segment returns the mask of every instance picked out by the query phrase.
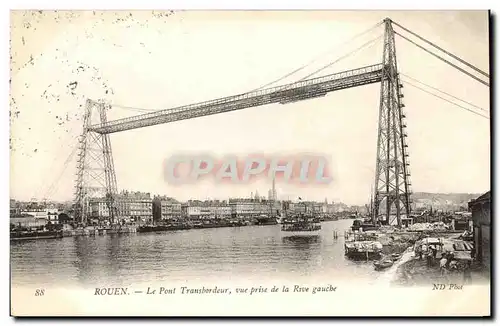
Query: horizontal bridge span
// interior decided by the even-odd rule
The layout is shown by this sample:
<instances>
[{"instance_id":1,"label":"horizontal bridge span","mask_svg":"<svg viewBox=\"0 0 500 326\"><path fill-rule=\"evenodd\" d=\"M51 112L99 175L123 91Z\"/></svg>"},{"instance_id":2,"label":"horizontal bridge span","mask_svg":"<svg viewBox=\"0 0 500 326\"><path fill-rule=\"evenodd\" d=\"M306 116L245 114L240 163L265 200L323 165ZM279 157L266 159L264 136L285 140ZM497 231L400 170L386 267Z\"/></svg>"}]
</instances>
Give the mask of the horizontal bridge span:
<instances>
[{"instance_id":1,"label":"horizontal bridge span","mask_svg":"<svg viewBox=\"0 0 500 326\"><path fill-rule=\"evenodd\" d=\"M275 103L284 104L323 96L330 92L348 88L380 82L382 77L382 63L320 77L279 86L250 92L238 95L221 98L214 100L154 112L116 120L90 126L88 130L103 134L107 134L166 123L232 111Z\"/></svg>"}]
</instances>

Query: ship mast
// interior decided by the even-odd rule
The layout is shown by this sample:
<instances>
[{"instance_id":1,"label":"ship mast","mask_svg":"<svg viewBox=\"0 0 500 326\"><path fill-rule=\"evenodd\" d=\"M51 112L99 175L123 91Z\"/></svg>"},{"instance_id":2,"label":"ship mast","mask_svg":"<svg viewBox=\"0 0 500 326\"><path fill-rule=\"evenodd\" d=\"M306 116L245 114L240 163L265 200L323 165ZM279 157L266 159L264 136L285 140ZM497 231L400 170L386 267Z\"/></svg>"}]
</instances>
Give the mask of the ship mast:
<instances>
[{"instance_id":1,"label":"ship mast","mask_svg":"<svg viewBox=\"0 0 500 326\"><path fill-rule=\"evenodd\" d=\"M373 194L371 194L370 197L370 214L372 212L373 206Z\"/></svg>"},{"instance_id":2,"label":"ship mast","mask_svg":"<svg viewBox=\"0 0 500 326\"><path fill-rule=\"evenodd\" d=\"M370 200L369 213L371 217L372 215L372 221L374 225L375 223L375 213L373 209L374 208L373 201L373 192L375 191L374 187L370 187Z\"/></svg>"},{"instance_id":3,"label":"ship mast","mask_svg":"<svg viewBox=\"0 0 500 326\"><path fill-rule=\"evenodd\" d=\"M269 200L270 216L272 218L274 218L276 216L275 207L276 196L275 181L275 175L273 175L272 186L271 192Z\"/></svg>"}]
</instances>

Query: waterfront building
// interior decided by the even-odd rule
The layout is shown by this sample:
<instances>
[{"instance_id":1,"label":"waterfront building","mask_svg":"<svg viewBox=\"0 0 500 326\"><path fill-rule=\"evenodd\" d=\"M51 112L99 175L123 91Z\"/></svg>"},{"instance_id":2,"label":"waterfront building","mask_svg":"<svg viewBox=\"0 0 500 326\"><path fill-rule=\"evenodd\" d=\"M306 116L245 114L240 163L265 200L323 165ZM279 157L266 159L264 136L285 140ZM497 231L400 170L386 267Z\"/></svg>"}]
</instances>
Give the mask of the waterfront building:
<instances>
[{"instance_id":1,"label":"waterfront building","mask_svg":"<svg viewBox=\"0 0 500 326\"><path fill-rule=\"evenodd\" d=\"M16 227L38 227L45 226L48 222L44 219L38 219L31 215L18 214L14 214L10 216L10 224L15 226Z\"/></svg>"},{"instance_id":2,"label":"waterfront building","mask_svg":"<svg viewBox=\"0 0 500 326\"><path fill-rule=\"evenodd\" d=\"M468 206L472 213L474 241L474 247L476 260L480 262L484 267L489 268L491 259L491 243L490 239L491 233L491 196L490 191L487 192L476 199L469 202Z\"/></svg>"},{"instance_id":3,"label":"waterfront building","mask_svg":"<svg viewBox=\"0 0 500 326\"><path fill-rule=\"evenodd\" d=\"M10 214L20 214L21 210L20 209L19 204L16 200L12 199L10 199Z\"/></svg>"},{"instance_id":4,"label":"waterfront building","mask_svg":"<svg viewBox=\"0 0 500 326\"><path fill-rule=\"evenodd\" d=\"M150 193L122 191L117 197L116 200L117 205L120 216L127 218L132 222L143 223L152 222L153 215L152 214L152 199Z\"/></svg>"},{"instance_id":5,"label":"waterfront building","mask_svg":"<svg viewBox=\"0 0 500 326\"><path fill-rule=\"evenodd\" d=\"M182 205L176 200L174 198L162 196L155 196L153 200L153 218L155 222L160 221L176 220L181 218L182 214Z\"/></svg>"},{"instance_id":6,"label":"waterfront building","mask_svg":"<svg viewBox=\"0 0 500 326\"><path fill-rule=\"evenodd\" d=\"M110 215L109 212L108 206L104 198L92 198L89 200L90 216L92 218L109 218Z\"/></svg>"},{"instance_id":7,"label":"waterfront building","mask_svg":"<svg viewBox=\"0 0 500 326\"><path fill-rule=\"evenodd\" d=\"M187 203L182 204L181 208L182 216L184 219L197 218L201 215L201 205L199 205L192 203L189 202Z\"/></svg>"},{"instance_id":8,"label":"waterfront building","mask_svg":"<svg viewBox=\"0 0 500 326\"><path fill-rule=\"evenodd\" d=\"M163 201L161 203L161 215L163 220L175 219L179 219L181 216L181 205L179 202Z\"/></svg>"},{"instance_id":9,"label":"waterfront building","mask_svg":"<svg viewBox=\"0 0 500 326\"><path fill-rule=\"evenodd\" d=\"M225 219L230 218L232 213L231 208L227 203L222 204L224 205L217 205L212 207L213 211L214 214L216 218Z\"/></svg>"},{"instance_id":10,"label":"waterfront building","mask_svg":"<svg viewBox=\"0 0 500 326\"><path fill-rule=\"evenodd\" d=\"M60 211L51 204L48 208L45 204L35 203L30 203L21 208L16 208L11 210L10 219L10 223L18 226L31 227L44 226L49 222L52 224L58 224L59 220L58 218Z\"/></svg>"},{"instance_id":11,"label":"waterfront building","mask_svg":"<svg viewBox=\"0 0 500 326\"><path fill-rule=\"evenodd\" d=\"M229 205L231 208L231 217L239 217L241 218L246 217L251 217L258 216L264 214L269 214L271 209L269 201L244 198L237 199L229 199Z\"/></svg>"},{"instance_id":12,"label":"waterfront building","mask_svg":"<svg viewBox=\"0 0 500 326\"><path fill-rule=\"evenodd\" d=\"M36 208L29 208L25 209L20 212L21 215L27 215L32 216L35 220L39 220L40 222L45 224L50 221L53 225L58 223L58 218L59 212L57 208L52 207L48 208L41 206L40 206Z\"/></svg>"},{"instance_id":13,"label":"waterfront building","mask_svg":"<svg viewBox=\"0 0 500 326\"><path fill-rule=\"evenodd\" d=\"M311 208L312 206L312 211L317 214L323 213L323 204L321 203L314 202L313 204L312 202Z\"/></svg>"},{"instance_id":14,"label":"waterfront building","mask_svg":"<svg viewBox=\"0 0 500 326\"><path fill-rule=\"evenodd\" d=\"M187 219L195 220L200 219L226 219L231 217L231 208L226 201L213 200L207 201L190 200L186 203L182 205L182 216Z\"/></svg>"},{"instance_id":15,"label":"waterfront building","mask_svg":"<svg viewBox=\"0 0 500 326\"><path fill-rule=\"evenodd\" d=\"M334 203L331 203L331 204L325 201L325 202L322 206L322 213L327 214L332 214L337 213L336 207L335 207Z\"/></svg>"},{"instance_id":16,"label":"waterfront building","mask_svg":"<svg viewBox=\"0 0 500 326\"><path fill-rule=\"evenodd\" d=\"M150 193L136 192L123 191L116 196L114 204L117 209L120 218L132 222L143 223L150 222L153 216L152 207L153 205ZM89 203L90 217L96 219L105 220L110 218L110 212L106 198L90 198Z\"/></svg>"},{"instance_id":17,"label":"waterfront building","mask_svg":"<svg viewBox=\"0 0 500 326\"><path fill-rule=\"evenodd\" d=\"M302 201L298 202L290 202L288 208L289 212L298 214L305 213L320 213L322 210L322 204L314 203L316 202L306 201Z\"/></svg>"}]
</instances>

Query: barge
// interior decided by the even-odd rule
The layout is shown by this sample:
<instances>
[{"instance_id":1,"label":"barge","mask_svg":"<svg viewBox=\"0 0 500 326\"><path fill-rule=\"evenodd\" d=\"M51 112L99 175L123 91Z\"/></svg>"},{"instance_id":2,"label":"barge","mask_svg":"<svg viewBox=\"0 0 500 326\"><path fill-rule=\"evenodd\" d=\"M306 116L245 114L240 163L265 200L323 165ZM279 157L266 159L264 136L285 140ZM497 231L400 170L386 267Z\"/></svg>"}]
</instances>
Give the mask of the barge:
<instances>
[{"instance_id":1,"label":"barge","mask_svg":"<svg viewBox=\"0 0 500 326\"><path fill-rule=\"evenodd\" d=\"M374 259L379 259L382 255L382 251L383 247L381 243L377 241L349 241L345 243L345 254L348 258L359 259L365 259L369 260Z\"/></svg>"},{"instance_id":2,"label":"barge","mask_svg":"<svg viewBox=\"0 0 500 326\"><path fill-rule=\"evenodd\" d=\"M42 239L51 239L62 238L63 234L62 230L58 231L11 231L10 234L10 241L35 240Z\"/></svg>"}]
</instances>

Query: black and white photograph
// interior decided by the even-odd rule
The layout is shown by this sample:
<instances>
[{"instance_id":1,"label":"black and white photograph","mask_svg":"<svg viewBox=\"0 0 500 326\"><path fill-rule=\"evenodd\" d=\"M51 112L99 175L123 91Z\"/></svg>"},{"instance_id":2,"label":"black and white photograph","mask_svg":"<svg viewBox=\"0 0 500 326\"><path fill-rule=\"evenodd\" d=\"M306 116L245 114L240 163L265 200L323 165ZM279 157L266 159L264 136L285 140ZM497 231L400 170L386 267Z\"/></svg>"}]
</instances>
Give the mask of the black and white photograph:
<instances>
[{"instance_id":1,"label":"black and white photograph","mask_svg":"<svg viewBox=\"0 0 500 326\"><path fill-rule=\"evenodd\" d=\"M491 11L483 10L405 11L351 10L11 10L10 19L9 117L10 121L10 258L11 316L49 316L491 316L491 165L490 74Z\"/></svg>"}]
</instances>

